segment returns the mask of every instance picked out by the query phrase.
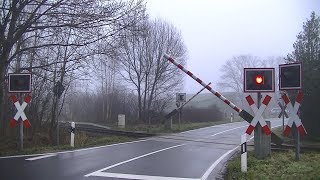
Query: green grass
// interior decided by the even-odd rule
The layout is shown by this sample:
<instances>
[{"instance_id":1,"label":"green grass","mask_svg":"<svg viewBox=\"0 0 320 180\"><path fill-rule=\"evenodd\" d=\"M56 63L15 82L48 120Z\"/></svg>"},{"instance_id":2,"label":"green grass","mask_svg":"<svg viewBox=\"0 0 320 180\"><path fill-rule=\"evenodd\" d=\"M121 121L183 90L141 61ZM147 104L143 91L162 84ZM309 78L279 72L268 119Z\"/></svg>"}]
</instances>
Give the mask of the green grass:
<instances>
[{"instance_id":1,"label":"green grass","mask_svg":"<svg viewBox=\"0 0 320 180\"><path fill-rule=\"evenodd\" d=\"M0 141L0 156L5 156L25 154L31 154L46 153L55 152L63 150L70 150L89 147L119 143L131 141L136 140L136 138L133 138L121 136L103 136L93 137L89 136L85 133L77 133L75 137L75 147L71 147L68 141L63 141L64 143L62 145L58 146L53 146L47 143L43 143L39 144L36 145L31 142L30 141L29 143L27 139L24 140L25 147L22 151L18 150L18 146L17 144L18 140L13 138L10 139L6 138L1 138Z\"/></svg>"},{"instance_id":2,"label":"green grass","mask_svg":"<svg viewBox=\"0 0 320 180\"><path fill-rule=\"evenodd\" d=\"M320 179L320 152L314 152L302 153L300 161L294 161L294 152L290 151L288 152L272 152L272 155L265 160L259 160L255 158L253 152L248 152L248 173L242 173L241 171L240 160L239 156L229 162L227 166L227 173L224 179L240 179L244 180L251 179Z\"/></svg>"},{"instance_id":3,"label":"green grass","mask_svg":"<svg viewBox=\"0 0 320 180\"><path fill-rule=\"evenodd\" d=\"M320 148L320 138L318 138L306 136L307 137L302 137L300 138L301 144L301 146L312 147ZM272 130L275 134L276 134L281 138L283 139L285 144L289 144L293 145L294 141L293 137L290 135L287 137L283 136L283 132L282 127L279 127Z\"/></svg>"},{"instance_id":4,"label":"green grass","mask_svg":"<svg viewBox=\"0 0 320 180\"><path fill-rule=\"evenodd\" d=\"M226 175L224 179L241 179L245 180L250 179L316 179L320 180L320 151L312 152L302 152L301 154L300 161L295 161L295 152L291 150L287 152L272 152L270 157L264 160L259 160L254 157L254 152L248 152L248 173L241 173L240 155L228 162ZM301 144L304 145L320 147L320 141L312 139L305 137L301 138ZM292 137L284 137L283 134L282 127L273 129L273 132L283 139L286 144L292 144L293 142Z\"/></svg>"}]
</instances>

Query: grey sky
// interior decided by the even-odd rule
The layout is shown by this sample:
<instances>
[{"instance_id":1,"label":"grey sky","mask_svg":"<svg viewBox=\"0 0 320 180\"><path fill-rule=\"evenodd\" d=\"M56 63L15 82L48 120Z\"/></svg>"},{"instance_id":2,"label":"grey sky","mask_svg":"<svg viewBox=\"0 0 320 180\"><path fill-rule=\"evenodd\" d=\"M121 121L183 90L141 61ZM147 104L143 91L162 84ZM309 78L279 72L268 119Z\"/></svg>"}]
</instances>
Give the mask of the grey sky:
<instances>
[{"instance_id":1,"label":"grey sky","mask_svg":"<svg viewBox=\"0 0 320 180\"><path fill-rule=\"evenodd\" d=\"M212 82L214 90L221 74L219 70L226 60L241 54L249 54L263 58L271 56L284 56L293 50L292 46L296 38L296 36L302 29L303 22L309 17L312 11L315 11L318 16L320 13L320 1L316 0L148 0L147 5L148 13L153 17L162 18L175 25L181 32L188 50L188 57L187 68L197 76L206 82ZM201 89L201 85L185 75L185 91L188 93L194 93Z\"/></svg>"}]
</instances>

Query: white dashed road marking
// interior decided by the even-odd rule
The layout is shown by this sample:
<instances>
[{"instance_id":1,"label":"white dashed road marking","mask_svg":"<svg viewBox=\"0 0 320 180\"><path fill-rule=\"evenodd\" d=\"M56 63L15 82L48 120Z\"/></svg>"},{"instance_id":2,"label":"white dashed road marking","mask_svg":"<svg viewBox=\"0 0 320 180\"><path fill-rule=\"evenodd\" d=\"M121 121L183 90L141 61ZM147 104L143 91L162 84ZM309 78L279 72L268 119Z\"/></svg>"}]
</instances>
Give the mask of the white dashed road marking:
<instances>
[{"instance_id":1,"label":"white dashed road marking","mask_svg":"<svg viewBox=\"0 0 320 180\"><path fill-rule=\"evenodd\" d=\"M52 153L54 154L49 154L35 157L26 159L28 161L32 161L46 158L55 156L58 154L56 153Z\"/></svg>"}]
</instances>

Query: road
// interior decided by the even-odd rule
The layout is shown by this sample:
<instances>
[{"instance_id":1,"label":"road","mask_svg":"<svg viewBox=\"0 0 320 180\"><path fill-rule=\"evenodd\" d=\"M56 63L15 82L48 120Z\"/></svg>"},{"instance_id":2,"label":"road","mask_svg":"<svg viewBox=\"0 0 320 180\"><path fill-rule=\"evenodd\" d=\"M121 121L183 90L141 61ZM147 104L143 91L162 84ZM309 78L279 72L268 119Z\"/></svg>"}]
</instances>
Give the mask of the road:
<instances>
[{"instance_id":1,"label":"road","mask_svg":"<svg viewBox=\"0 0 320 180\"><path fill-rule=\"evenodd\" d=\"M64 179L71 180L139 179L148 180L183 180L212 179L221 178L221 172L227 160L233 153L237 152L240 142L240 137L245 131L248 125L248 122L237 122L209 127L166 136L148 138L133 142L111 145L79 150L40 155L5 157L0 158L0 179L3 180L52 180L60 180ZM282 125L282 121L278 119L271 119L271 126L273 127Z\"/></svg>"}]
</instances>

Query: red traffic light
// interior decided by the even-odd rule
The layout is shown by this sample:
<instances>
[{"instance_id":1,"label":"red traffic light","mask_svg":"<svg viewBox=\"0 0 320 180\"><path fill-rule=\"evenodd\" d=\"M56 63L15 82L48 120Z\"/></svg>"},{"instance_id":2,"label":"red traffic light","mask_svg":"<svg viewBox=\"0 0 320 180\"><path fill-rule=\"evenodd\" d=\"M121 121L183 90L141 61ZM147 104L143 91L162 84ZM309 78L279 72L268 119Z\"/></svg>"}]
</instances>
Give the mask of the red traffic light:
<instances>
[{"instance_id":1,"label":"red traffic light","mask_svg":"<svg viewBox=\"0 0 320 180\"><path fill-rule=\"evenodd\" d=\"M264 80L264 77L260 75L256 75L258 76L255 76L255 82L258 86L259 85L263 84Z\"/></svg>"},{"instance_id":2,"label":"red traffic light","mask_svg":"<svg viewBox=\"0 0 320 180\"><path fill-rule=\"evenodd\" d=\"M274 72L274 68L244 68L244 92L274 92L275 88L274 79L275 81Z\"/></svg>"}]
</instances>

